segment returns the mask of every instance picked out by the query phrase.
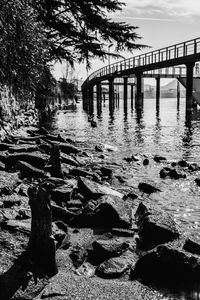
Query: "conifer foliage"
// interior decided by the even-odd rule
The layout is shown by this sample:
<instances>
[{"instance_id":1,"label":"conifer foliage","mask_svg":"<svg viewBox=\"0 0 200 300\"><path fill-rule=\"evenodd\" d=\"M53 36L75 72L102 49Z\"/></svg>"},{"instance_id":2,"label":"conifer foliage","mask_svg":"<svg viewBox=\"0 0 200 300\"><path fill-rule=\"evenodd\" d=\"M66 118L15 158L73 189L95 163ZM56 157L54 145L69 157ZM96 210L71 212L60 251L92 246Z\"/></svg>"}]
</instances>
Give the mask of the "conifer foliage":
<instances>
[{"instance_id":1,"label":"conifer foliage","mask_svg":"<svg viewBox=\"0 0 200 300\"><path fill-rule=\"evenodd\" d=\"M124 50L132 50L144 47L143 46L134 42L140 38L135 31L137 27L129 25L123 22L115 22L107 15L110 13L121 11L124 5L121 1L117 0L35 0L32 4L38 15L38 19L43 25L46 30L48 39L50 42L50 51L51 59L64 59L70 62L87 60L88 63L92 57L96 57L103 58L107 55L109 55L108 49L108 45L112 43L118 53Z\"/></svg>"}]
</instances>

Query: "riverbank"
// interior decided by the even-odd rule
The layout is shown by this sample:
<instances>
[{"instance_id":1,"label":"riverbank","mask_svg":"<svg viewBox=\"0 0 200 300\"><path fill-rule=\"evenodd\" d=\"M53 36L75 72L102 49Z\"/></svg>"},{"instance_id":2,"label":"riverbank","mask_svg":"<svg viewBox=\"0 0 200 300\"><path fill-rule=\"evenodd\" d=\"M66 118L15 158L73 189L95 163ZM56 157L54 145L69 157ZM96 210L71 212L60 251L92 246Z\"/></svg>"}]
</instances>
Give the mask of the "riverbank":
<instances>
[{"instance_id":1,"label":"riverbank","mask_svg":"<svg viewBox=\"0 0 200 300\"><path fill-rule=\"evenodd\" d=\"M82 148L80 143L63 137L50 134L43 128L39 130L35 127L26 127L10 136L6 141L0 144L1 153L0 158L1 164L0 179L1 187L1 216L0 220L1 230L0 238L1 252L1 268L0 283L1 299L72 299L163 299L168 296L172 299L179 299L170 290L160 293L158 284L156 290L150 287L153 283L144 285L139 282L139 278L148 281L145 275L157 275L168 274L172 276L175 270L179 270L178 275L185 274L189 264L190 275L198 271L199 262L198 253L192 254L187 245L187 236L177 240L183 234L171 216L157 208L156 200L162 192L160 187L150 177L148 182L141 182L139 177L135 182L135 187L129 185L130 179L128 174L125 175L127 167L134 169L136 178L138 170L150 171L152 164L157 166L158 175L163 182L169 179L176 182L186 177L194 179L198 178L199 166L194 164L182 161L172 163L163 157L155 156L133 155L126 157L118 163L110 163L109 155L116 152L116 148L98 143L92 152ZM46 277L34 278L34 272L25 265L22 254L26 249L31 229L31 213L29 205L28 188L34 182L38 185L41 180L53 184L51 192L53 220L53 232L57 247L56 257L59 273L50 280ZM49 163L51 149L52 145L59 145L61 152L61 162L63 179L56 179ZM191 240L193 252L198 250L198 244ZM162 260L166 252L170 270ZM151 254L158 258L152 267ZM156 247L163 243L167 245L163 250ZM176 243L168 246L168 242L174 239ZM177 255L175 262L172 255ZM162 270L155 266L162 265ZM196 179L195 186L200 183ZM195 290L191 287L190 294ZM146 257L145 263L142 257ZM145 218L149 215L150 219Z\"/></svg>"}]
</instances>

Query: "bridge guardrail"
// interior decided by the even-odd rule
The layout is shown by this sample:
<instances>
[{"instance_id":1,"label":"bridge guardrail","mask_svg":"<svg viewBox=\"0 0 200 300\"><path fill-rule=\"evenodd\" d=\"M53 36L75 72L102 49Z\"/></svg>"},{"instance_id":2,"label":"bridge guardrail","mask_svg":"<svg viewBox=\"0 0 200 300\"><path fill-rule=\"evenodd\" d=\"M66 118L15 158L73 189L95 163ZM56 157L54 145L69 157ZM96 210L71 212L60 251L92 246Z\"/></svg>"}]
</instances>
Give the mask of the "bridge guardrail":
<instances>
[{"instance_id":1,"label":"bridge guardrail","mask_svg":"<svg viewBox=\"0 0 200 300\"><path fill-rule=\"evenodd\" d=\"M120 72L128 70L132 68L153 64L179 58L181 58L200 53L200 38L195 38L195 39L187 41L177 44L156 50L139 55L108 65L94 72L90 75L88 77L83 84L83 86L90 82L93 79L111 75L116 72Z\"/></svg>"}]
</instances>

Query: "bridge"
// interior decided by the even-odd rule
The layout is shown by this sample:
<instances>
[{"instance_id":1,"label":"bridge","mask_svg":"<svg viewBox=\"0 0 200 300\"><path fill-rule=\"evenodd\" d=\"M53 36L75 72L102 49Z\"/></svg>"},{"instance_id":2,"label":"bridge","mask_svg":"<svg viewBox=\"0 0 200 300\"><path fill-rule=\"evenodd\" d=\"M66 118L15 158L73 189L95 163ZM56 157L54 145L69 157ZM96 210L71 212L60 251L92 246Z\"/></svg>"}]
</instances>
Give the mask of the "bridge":
<instances>
[{"instance_id":1,"label":"bridge","mask_svg":"<svg viewBox=\"0 0 200 300\"><path fill-rule=\"evenodd\" d=\"M133 97L133 85L136 85L135 100L135 105L137 109L142 109L143 105L143 78L148 77L154 77L156 80L156 105L159 105L160 93L160 78L176 78L186 87L186 112L191 113L193 109L194 103L193 86L194 88L194 77L200 77L199 66L197 63L200 59L200 38L195 38L195 39L187 41L160 49L149 52L110 64L92 73L85 81L82 86L83 104L84 109L87 109L93 103L94 93L94 88L96 85L96 91L97 105L101 102L102 94L102 84L108 83L109 89L109 105L111 109L114 104L114 85L117 84L116 79L121 77L123 81L124 90L123 94L124 98L124 104L127 105L128 89L128 85L131 77L135 79L135 83L131 85L131 101Z\"/></svg>"}]
</instances>

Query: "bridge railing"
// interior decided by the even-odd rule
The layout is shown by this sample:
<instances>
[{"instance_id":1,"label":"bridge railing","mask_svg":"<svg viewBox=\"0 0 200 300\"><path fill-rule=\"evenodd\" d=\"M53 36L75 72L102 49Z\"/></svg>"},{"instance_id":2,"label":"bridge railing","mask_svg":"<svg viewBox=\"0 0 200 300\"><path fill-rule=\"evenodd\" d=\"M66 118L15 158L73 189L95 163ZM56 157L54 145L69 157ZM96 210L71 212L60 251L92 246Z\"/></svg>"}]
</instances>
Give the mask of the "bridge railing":
<instances>
[{"instance_id":1,"label":"bridge railing","mask_svg":"<svg viewBox=\"0 0 200 300\"><path fill-rule=\"evenodd\" d=\"M184 57L195 54L200 53L200 37L195 39L191 40L177 44L157 50L149 52L117 62L106 66L92 73L86 80L83 84L86 84L93 79L110 75L114 73L118 73L137 67L142 66L149 65L170 60Z\"/></svg>"}]
</instances>

